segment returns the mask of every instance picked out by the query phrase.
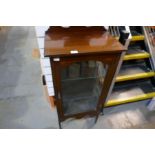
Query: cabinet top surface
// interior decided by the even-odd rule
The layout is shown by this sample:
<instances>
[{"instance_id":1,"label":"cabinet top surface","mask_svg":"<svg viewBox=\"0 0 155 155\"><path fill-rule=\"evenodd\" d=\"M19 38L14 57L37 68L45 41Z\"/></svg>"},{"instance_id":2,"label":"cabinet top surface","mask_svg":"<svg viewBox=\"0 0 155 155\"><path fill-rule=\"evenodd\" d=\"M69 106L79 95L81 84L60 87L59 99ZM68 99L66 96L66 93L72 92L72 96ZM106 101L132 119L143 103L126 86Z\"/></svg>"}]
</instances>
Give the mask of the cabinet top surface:
<instances>
[{"instance_id":1,"label":"cabinet top surface","mask_svg":"<svg viewBox=\"0 0 155 155\"><path fill-rule=\"evenodd\" d=\"M104 53L112 52L114 53L124 51L126 51L126 48L122 46L119 42L106 31L105 31L104 27L99 26L95 26L89 27L77 26L68 28L58 27L60 26L55 26L50 29L46 34L45 39L45 56L59 56L70 55L75 53L82 54Z\"/></svg>"}]
</instances>

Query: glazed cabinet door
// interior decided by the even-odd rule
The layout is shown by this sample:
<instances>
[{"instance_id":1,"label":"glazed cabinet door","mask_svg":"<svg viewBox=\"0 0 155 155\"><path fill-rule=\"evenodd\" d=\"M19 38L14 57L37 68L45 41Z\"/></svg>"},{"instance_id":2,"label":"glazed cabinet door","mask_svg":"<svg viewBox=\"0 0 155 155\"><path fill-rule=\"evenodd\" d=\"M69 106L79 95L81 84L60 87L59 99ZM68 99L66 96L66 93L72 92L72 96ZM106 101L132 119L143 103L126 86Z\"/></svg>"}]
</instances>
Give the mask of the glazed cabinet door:
<instances>
[{"instance_id":1,"label":"glazed cabinet door","mask_svg":"<svg viewBox=\"0 0 155 155\"><path fill-rule=\"evenodd\" d=\"M63 120L70 117L74 116L78 117L83 116L86 114L93 115L97 115L99 114L106 97L112 80L112 76L114 75L115 68L116 70L117 63L110 63L113 62L117 62L112 60L120 57L112 57L114 56L106 57L95 56L93 57L68 58L61 58L60 61L52 61L54 82L55 94L56 102L60 119Z\"/></svg>"},{"instance_id":2,"label":"glazed cabinet door","mask_svg":"<svg viewBox=\"0 0 155 155\"><path fill-rule=\"evenodd\" d=\"M107 71L108 65L104 64L100 61L96 61L91 60L87 61L75 62L67 66L61 70L61 86L62 104L63 112L65 116L68 115L72 115L91 111L95 111L97 110L97 106L99 102L99 98L101 94L103 82Z\"/></svg>"},{"instance_id":3,"label":"glazed cabinet door","mask_svg":"<svg viewBox=\"0 0 155 155\"><path fill-rule=\"evenodd\" d=\"M102 90L103 85L108 68L108 64L103 63L102 61L92 60L84 60L76 61L78 60L69 61L69 59L65 61L62 60L53 64L55 64L53 70L54 68L55 80L56 96L58 111L61 116L61 117L65 117L85 113L93 112L97 114L97 108L99 104L99 101Z\"/></svg>"}]
</instances>

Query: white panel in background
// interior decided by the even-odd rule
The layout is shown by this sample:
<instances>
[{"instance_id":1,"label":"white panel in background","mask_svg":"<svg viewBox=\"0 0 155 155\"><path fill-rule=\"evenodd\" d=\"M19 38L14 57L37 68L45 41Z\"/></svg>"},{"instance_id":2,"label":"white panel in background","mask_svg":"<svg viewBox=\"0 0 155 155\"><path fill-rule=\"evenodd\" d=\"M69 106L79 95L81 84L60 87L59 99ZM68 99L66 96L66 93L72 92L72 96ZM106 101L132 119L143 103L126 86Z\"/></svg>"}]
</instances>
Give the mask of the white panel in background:
<instances>
[{"instance_id":1,"label":"white panel in background","mask_svg":"<svg viewBox=\"0 0 155 155\"><path fill-rule=\"evenodd\" d=\"M39 48L44 48L44 37L40 37L42 38L37 38Z\"/></svg>"},{"instance_id":2,"label":"white panel in background","mask_svg":"<svg viewBox=\"0 0 155 155\"><path fill-rule=\"evenodd\" d=\"M44 37L45 35L45 31L47 31L49 27L50 26L36 26L35 28L36 32L36 36L39 37Z\"/></svg>"},{"instance_id":3,"label":"white panel in background","mask_svg":"<svg viewBox=\"0 0 155 155\"><path fill-rule=\"evenodd\" d=\"M46 82L53 82L52 75L45 75Z\"/></svg>"},{"instance_id":4,"label":"white panel in background","mask_svg":"<svg viewBox=\"0 0 155 155\"><path fill-rule=\"evenodd\" d=\"M48 75L51 74L49 75L53 74L51 72L51 67L43 67L42 70L44 75Z\"/></svg>"},{"instance_id":5,"label":"white panel in background","mask_svg":"<svg viewBox=\"0 0 155 155\"><path fill-rule=\"evenodd\" d=\"M54 88L48 88L47 86L49 96L54 96Z\"/></svg>"},{"instance_id":6,"label":"white panel in background","mask_svg":"<svg viewBox=\"0 0 155 155\"><path fill-rule=\"evenodd\" d=\"M46 82L47 87L53 87L53 82L49 81Z\"/></svg>"},{"instance_id":7,"label":"white panel in background","mask_svg":"<svg viewBox=\"0 0 155 155\"><path fill-rule=\"evenodd\" d=\"M40 58L44 58L44 49L39 49L40 54Z\"/></svg>"},{"instance_id":8,"label":"white panel in background","mask_svg":"<svg viewBox=\"0 0 155 155\"><path fill-rule=\"evenodd\" d=\"M43 58L42 57L41 62L42 67L51 67L50 63L50 59L48 58Z\"/></svg>"}]
</instances>

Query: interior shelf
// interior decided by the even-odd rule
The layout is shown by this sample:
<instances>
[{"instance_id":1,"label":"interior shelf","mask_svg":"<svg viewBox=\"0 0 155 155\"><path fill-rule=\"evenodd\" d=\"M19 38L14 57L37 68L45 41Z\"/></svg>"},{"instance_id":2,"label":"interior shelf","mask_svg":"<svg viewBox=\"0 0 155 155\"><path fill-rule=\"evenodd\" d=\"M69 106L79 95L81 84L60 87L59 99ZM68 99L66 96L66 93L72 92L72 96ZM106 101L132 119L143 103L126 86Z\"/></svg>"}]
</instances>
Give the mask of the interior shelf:
<instances>
[{"instance_id":1,"label":"interior shelf","mask_svg":"<svg viewBox=\"0 0 155 155\"><path fill-rule=\"evenodd\" d=\"M93 78L89 79L83 79L71 80L67 80L62 82L62 89L65 90L62 94L63 104L64 114L67 115L71 115L75 113L85 112L89 111L96 110L96 106L98 102L98 96L99 96L101 92L100 88L97 83L96 78ZM76 89L73 88L75 87Z\"/></svg>"}]
</instances>

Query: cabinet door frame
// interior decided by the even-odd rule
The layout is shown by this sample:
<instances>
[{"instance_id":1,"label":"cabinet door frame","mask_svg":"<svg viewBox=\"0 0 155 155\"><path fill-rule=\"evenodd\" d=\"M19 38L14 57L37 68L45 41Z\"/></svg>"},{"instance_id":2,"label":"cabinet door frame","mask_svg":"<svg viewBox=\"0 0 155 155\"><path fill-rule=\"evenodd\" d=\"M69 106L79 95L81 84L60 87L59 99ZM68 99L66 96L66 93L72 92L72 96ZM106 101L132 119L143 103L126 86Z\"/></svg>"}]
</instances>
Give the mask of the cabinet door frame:
<instances>
[{"instance_id":1,"label":"cabinet door frame","mask_svg":"<svg viewBox=\"0 0 155 155\"><path fill-rule=\"evenodd\" d=\"M73 117L78 118L79 118L83 117L87 115L92 116L98 116L104 105L107 100L108 93L115 74L117 70L117 67L119 63L121 56L121 52L116 53L103 54L89 55L74 55L63 57L58 58L56 62L55 59L51 57L50 59L52 68L53 78L55 94L55 104L57 108L58 116L60 121L64 121L65 119ZM90 111L78 113L76 114L64 115L62 104L63 104L62 97L61 78L61 70L62 70L67 67L73 63L85 61L99 61L103 63L104 64L108 65L108 67L103 84L100 96L97 104L96 111Z\"/></svg>"}]
</instances>

